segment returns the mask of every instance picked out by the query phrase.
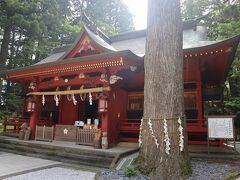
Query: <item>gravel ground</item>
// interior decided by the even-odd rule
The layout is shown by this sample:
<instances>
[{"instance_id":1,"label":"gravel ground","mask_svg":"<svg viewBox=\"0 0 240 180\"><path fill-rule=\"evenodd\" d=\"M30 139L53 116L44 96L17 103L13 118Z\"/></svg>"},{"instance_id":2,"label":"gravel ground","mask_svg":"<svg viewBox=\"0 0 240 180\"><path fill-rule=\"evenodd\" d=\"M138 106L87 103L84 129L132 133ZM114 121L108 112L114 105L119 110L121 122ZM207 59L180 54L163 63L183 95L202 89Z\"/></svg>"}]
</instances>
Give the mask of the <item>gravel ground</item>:
<instances>
[{"instance_id":1,"label":"gravel ground","mask_svg":"<svg viewBox=\"0 0 240 180\"><path fill-rule=\"evenodd\" d=\"M192 166L193 172L192 176L187 180L207 180L212 179L210 180L215 180L226 179L223 177L226 177L230 172L235 170L236 171L237 166L224 163L209 162L203 161L192 161ZM238 168L239 170L239 167Z\"/></svg>"},{"instance_id":2,"label":"gravel ground","mask_svg":"<svg viewBox=\"0 0 240 180\"><path fill-rule=\"evenodd\" d=\"M4 180L78 180L76 179L83 180L94 180L95 173L85 171L68 169L65 168L55 167L54 168L46 169L28 173L12 177L7 178Z\"/></svg>"},{"instance_id":3,"label":"gravel ground","mask_svg":"<svg viewBox=\"0 0 240 180\"><path fill-rule=\"evenodd\" d=\"M51 168L32 172L7 178L4 180L60 180L94 180L95 173L86 171L79 170L75 170L59 167L53 167L55 168ZM192 161L192 166L193 172L192 176L187 180L218 180L225 179L225 178L229 173L234 172L240 172L240 166L232 163L230 163L207 162L202 160L200 161ZM98 173L98 178L104 180L148 180L149 178L145 176L141 176L139 175L134 177L128 178L129 177L124 177L124 173L121 171L102 171L104 172Z\"/></svg>"},{"instance_id":4,"label":"gravel ground","mask_svg":"<svg viewBox=\"0 0 240 180\"><path fill-rule=\"evenodd\" d=\"M232 163L207 162L203 160L199 161L194 160L192 163L193 174L192 175L188 180L221 180L225 179L225 177L231 173L236 172L240 172L240 166ZM124 177L124 173L120 171L104 171L97 175L101 177L97 179L106 180L148 180L149 178L145 176L137 176L129 178L128 177Z\"/></svg>"},{"instance_id":5,"label":"gravel ground","mask_svg":"<svg viewBox=\"0 0 240 180\"><path fill-rule=\"evenodd\" d=\"M96 179L99 180L150 180L150 178L146 176L142 175L137 175L132 177L128 177L124 176L124 172L123 171L119 171L115 170L116 171L105 171L97 174Z\"/></svg>"}]
</instances>

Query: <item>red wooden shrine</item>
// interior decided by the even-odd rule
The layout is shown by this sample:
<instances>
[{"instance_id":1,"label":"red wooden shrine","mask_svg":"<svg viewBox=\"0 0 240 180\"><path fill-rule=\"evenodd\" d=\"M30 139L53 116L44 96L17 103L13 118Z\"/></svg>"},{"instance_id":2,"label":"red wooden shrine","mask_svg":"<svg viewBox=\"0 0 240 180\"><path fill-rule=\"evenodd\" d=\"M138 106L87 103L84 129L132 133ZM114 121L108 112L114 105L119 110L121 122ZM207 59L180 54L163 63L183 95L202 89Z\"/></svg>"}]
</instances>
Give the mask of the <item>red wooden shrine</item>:
<instances>
[{"instance_id":1,"label":"red wooden shrine","mask_svg":"<svg viewBox=\"0 0 240 180\"><path fill-rule=\"evenodd\" d=\"M26 95L23 115L29 119L29 123L33 131L32 138L34 138L34 133L36 125L74 125L75 121L82 121L87 123L87 119L99 119L99 128L108 133L108 139L110 143L118 141L138 141L140 120L143 114L144 61L145 45L145 30L138 31L117 35L110 38L100 32L90 30L90 28L84 27L74 43L70 45L55 48L50 56L36 64L28 67L8 71L4 73L5 79L22 84L25 90L26 94L33 93L30 95ZM204 39L203 27L185 23L184 26L183 42L184 62L184 85L185 111L187 122L187 128L190 144L199 144L206 143L207 131L206 119L204 117L204 101L221 99L223 85L230 66L234 58L237 46L239 42L240 35L220 42L211 42ZM84 93L72 93L72 90L85 90ZM56 95L56 92L63 92L66 94Z\"/></svg>"}]
</instances>

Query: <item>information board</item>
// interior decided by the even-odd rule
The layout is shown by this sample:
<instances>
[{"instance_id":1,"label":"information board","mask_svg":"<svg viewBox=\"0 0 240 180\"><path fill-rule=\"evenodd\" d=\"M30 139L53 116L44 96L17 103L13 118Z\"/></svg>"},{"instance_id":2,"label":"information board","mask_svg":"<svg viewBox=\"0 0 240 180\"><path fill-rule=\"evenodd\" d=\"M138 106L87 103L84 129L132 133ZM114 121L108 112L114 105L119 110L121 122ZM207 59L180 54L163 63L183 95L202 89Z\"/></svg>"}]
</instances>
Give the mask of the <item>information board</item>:
<instances>
[{"instance_id":1,"label":"information board","mask_svg":"<svg viewBox=\"0 0 240 180\"><path fill-rule=\"evenodd\" d=\"M208 137L211 139L234 139L234 133L233 118L223 117L218 117L214 118L208 118Z\"/></svg>"}]
</instances>

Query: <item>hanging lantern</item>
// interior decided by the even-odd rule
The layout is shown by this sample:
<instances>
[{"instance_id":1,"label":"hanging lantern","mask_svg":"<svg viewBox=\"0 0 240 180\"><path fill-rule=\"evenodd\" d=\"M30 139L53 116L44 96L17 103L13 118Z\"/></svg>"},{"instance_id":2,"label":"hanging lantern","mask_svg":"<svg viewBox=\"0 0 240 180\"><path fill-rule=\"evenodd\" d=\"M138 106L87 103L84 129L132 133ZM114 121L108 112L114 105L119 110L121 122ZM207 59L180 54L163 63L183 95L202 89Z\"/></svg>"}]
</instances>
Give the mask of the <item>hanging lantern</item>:
<instances>
[{"instance_id":1,"label":"hanging lantern","mask_svg":"<svg viewBox=\"0 0 240 180\"><path fill-rule=\"evenodd\" d=\"M28 99L27 108L27 112L34 112L36 107L36 103L32 97L29 97Z\"/></svg>"},{"instance_id":2,"label":"hanging lantern","mask_svg":"<svg viewBox=\"0 0 240 180\"><path fill-rule=\"evenodd\" d=\"M106 98L107 97L99 97L98 106L98 112L101 113L107 112L108 102Z\"/></svg>"}]
</instances>

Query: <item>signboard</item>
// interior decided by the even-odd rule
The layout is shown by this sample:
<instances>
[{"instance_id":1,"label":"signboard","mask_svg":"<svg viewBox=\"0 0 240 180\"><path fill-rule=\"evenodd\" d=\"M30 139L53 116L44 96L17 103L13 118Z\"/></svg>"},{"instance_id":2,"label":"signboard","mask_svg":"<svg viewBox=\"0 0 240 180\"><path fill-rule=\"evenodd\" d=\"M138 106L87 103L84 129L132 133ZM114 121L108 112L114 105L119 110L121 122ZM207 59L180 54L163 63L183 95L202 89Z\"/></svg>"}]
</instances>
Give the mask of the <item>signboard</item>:
<instances>
[{"instance_id":1,"label":"signboard","mask_svg":"<svg viewBox=\"0 0 240 180\"><path fill-rule=\"evenodd\" d=\"M233 118L227 117L209 117L208 120L208 138L213 139L234 139L234 133Z\"/></svg>"}]
</instances>

